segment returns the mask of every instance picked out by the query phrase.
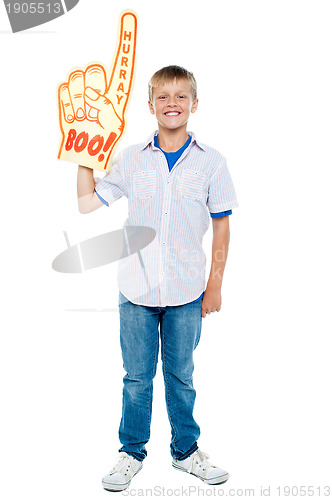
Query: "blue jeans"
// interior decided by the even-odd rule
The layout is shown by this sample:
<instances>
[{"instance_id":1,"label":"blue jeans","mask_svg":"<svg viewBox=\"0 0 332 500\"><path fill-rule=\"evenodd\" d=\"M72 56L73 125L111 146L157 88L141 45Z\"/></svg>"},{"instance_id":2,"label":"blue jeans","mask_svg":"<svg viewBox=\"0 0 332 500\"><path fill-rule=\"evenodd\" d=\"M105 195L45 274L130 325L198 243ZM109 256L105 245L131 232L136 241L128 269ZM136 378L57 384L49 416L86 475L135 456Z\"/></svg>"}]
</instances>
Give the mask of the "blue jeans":
<instances>
[{"instance_id":1,"label":"blue jeans","mask_svg":"<svg viewBox=\"0 0 332 500\"><path fill-rule=\"evenodd\" d=\"M121 449L141 461L147 456L145 445L149 441L152 407L153 379L156 373L160 339L166 403L169 421L171 426L171 456L178 460L185 459L198 449L197 440L200 434L200 429L193 417L193 411L196 393L193 386L193 352L199 342L202 324L201 309L202 298L197 302L176 306L154 307L132 304L120 291L119 298L120 324L120 338L124 368L126 372L123 382L122 416L119 431L119 438L122 445ZM160 334L158 328L160 322Z\"/></svg>"}]
</instances>

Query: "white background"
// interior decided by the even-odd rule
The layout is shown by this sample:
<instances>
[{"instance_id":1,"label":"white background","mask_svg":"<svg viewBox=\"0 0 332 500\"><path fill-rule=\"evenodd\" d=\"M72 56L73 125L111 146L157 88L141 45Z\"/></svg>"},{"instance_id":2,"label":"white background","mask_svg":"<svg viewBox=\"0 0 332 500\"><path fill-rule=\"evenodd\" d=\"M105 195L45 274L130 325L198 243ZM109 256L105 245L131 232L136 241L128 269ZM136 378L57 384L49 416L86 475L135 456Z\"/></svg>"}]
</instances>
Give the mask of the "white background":
<instances>
[{"instance_id":1,"label":"white background","mask_svg":"<svg viewBox=\"0 0 332 500\"><path fill-rule=\"evenodd\" d=\"M1 80L1 249L2 323L0 363L1 375L1 496L5 499L88 499L107 498L99 480L113 465L119 445L117 434L121 411L122 367L117 306L116 263L81 275L62 275L51 270L52 259L67 247L62 231L67 231L71 243L121 227L127 215L126 198L86 216L78 213L76 197L76 166L56 159L59 140L56 88L72 68L96 61L111 64L116 43L118 16L124 8L133 8L139 16L137 62L134 88L127 115L128 126L119 148L145 140L156 125L147 108L147 81L153 72L167 64L180 64L193 71L198 81L199 109L188 124L200 140L216 148L226 156L240 205L232 214L230 254L224 278L222 310L203 319L202 339L196 353L195 384L197 391L195 416L203 431L199 443L217 465L230 471L231 478L223 490L254 488L258 497L262 486L271 486L271 495L281 485L326 485L331 483L331 241L331 88L332 7L330 1L256 0L181 2L82 0L72 11L56 20L23 33L12 34L3 4L0 8ZM206 486L196 478L173 470L169 451L170 431L165 408L160 363L155 385L152 432L144 467L132 484L133 495L138 488ZM209 261L211 251L211 225L203 243Z\"/></svg>"}]
</instances>

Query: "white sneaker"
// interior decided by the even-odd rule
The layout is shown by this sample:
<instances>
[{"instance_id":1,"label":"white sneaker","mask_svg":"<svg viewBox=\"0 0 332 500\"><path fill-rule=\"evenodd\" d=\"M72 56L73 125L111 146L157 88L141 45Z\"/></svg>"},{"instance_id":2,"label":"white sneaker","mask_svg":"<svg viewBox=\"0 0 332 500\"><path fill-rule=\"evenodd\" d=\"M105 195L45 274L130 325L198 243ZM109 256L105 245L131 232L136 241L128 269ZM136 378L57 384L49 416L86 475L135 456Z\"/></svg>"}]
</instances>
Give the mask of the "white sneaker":
<instances>
[{"instance_id":1,"label":"white sneaker","mask_svg":"<svg viewBox=\"0 0 332 500\"><path fill-rule=\"evenodd\" d=\"M102 484L105 489L109 491L121 491L127 488L130 484L132 478L140 471L143 466L142 461L136 460L133 456L129 455L125 452L120 452L118 461L117 461L108 475L104 476L102 480Z\"/></svg>"},{"instance_id":2,"label":"white sneaker","mask_svg":"<svg viewBox=\"0 0 332 500\"><path fill-rule=\"evenodd\" d=\"M209 456L205 453L198 449L197 451L196 451L185 460L177 460L173 459L172 466L178 470L184 471L194 475L199 478L206 483L212 485L221 484L225 482L229 479L229 474L224 470L212 465L208 460Z\"/></svg>"}]
</instances>

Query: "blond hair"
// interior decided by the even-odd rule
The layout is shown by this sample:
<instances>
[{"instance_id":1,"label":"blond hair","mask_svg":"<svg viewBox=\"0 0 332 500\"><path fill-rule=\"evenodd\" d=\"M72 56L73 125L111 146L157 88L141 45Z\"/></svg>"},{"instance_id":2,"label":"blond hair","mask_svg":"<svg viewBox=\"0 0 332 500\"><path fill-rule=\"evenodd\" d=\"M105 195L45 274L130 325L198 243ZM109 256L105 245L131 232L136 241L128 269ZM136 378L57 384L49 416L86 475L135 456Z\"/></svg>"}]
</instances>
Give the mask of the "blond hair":
<instances>
[{"instance_id":1,"label":"blond hair","mask_svg":"<svg viewBox=\"0 0 332 500\"><path fill-rule=\"evenodd\" d=\"M184 68L176 65L171 65L163 68L154 73L149 82L148 87L149 99L151 103L153 96L153 89L160 85L163 85L168 82L175 79L177 80L184 79L190 82L192 96L194 102L197 98L197 83L193 74Z\"/></svg>"}]
</instances>

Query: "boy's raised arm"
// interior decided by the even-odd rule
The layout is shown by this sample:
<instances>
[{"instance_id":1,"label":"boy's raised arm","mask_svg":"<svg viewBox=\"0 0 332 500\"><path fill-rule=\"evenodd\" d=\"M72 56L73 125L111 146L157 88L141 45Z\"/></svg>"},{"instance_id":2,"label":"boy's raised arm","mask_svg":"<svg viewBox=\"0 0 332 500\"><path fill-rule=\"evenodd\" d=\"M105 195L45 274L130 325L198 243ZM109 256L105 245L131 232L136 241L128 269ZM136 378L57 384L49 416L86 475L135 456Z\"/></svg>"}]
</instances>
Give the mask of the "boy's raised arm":
<instances>
[{"instance_id":1,"label":"boy's raised arm","mask_svg":"<svg viewBox=\"0 0 332 500\"><path fill-rule=\"evenodd\" d=\"M93 174L93 169L84 166L78 165L77 188L78 204L79 212L84 214L91 212L104 205L103 204L94 191L95 185Z\"/></svg>"}]
</instances>

